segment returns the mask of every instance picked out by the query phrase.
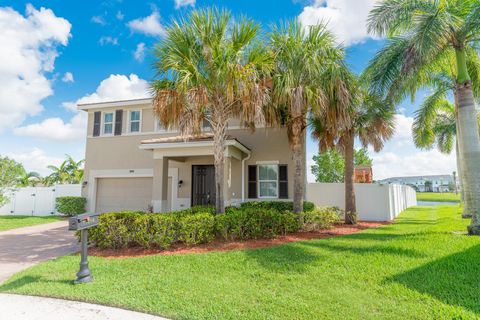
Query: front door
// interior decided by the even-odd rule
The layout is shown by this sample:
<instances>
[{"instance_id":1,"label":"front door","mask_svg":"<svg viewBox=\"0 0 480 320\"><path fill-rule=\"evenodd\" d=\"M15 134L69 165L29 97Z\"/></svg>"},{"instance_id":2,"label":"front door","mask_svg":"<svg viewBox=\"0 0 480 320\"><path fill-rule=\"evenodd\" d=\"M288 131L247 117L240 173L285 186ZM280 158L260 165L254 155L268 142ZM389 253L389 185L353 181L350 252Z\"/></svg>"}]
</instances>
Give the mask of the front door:
<instances>
[{"instance_id":1,"label":"front door","mask_svg":"<svg viewBox=\"0 0 480 320\"><path fill-rule=\"evenodd\" d=\"M213 165L192 165L192 206L201 205L215 205L215 171Z\"/></svg>"}]
</instances>

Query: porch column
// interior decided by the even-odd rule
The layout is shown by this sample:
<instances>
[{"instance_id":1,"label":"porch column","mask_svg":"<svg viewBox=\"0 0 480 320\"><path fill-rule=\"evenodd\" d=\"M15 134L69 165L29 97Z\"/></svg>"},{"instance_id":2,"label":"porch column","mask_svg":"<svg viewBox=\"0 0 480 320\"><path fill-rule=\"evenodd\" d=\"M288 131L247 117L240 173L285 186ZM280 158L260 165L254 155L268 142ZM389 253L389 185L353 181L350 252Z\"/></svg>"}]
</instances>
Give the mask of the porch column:
<instances>
[{"instance_id":1,"label":"porch column","mask_svg":"<svg viewBox=\"0 0 480 320\"><path fill-rule=\"evenodd\" d=\"M152 199L153 212L166 212L168 203L167 202L168 175L168 165L169 159L164 157L163 158L155 159L154 162L153 178Z\"/></svg>"}]
</instances>

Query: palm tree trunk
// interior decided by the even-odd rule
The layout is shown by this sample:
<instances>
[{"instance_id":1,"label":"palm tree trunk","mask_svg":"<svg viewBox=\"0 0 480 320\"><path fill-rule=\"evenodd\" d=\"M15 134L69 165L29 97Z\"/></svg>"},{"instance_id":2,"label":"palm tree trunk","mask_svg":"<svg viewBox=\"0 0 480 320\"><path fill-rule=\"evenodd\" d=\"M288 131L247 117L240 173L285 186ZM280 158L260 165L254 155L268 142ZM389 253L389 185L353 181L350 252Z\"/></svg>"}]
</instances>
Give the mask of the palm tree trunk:
<instances>
[{"instance_id":1,"label":"palm tree trunk","mask_svg":"<svg viewBox=\"0 0 480 320\"><path fill-rule=\"evenodd\" d=\"M216 213L219 214L225 213L224 192L224 183L225 161L224 153L225 151L226 129L226 125L227 121L221 120L212 125L212 129L214 137L214 156L215 178L215 189L216 195L215 203Z\"/></svg>"},{"instance_id":2,"label":"palm tree trunk","mask_svg":"<svg viewBox=\"0 0 480 320\"><path fill-rule=\"evenodd\" d=\"M345 158L345 176L344 180L345 192L345 224L356 224L356 205L354 185L354 136L352 131L347 131L345 138L344 152Z\"/></svg>"},{"instance_id":3,"label":"palm tree trunk","mask_svg":"<svg viewBox=\"0 0 480 320\"><path fill-rule=\"evenodd\" d=\"M293 185L294 189L293 200L293 212L298 215L300 220L302 219L303 206L304 190L304 171L303 148L303 144L297 143L292 146L294 166L294 181Z\"/></svg>"},{"instance_id":4,"label":"palm tree trunk","mask_svg":"<svg viewBox=\"0 0 480 320\"><path fill-rule=\"evenodd\" d=\"M459 147L460 156L462 160L462 169L464 178L463 185L465 192L466 202L469 202L469 212L465 213L471 215L472 219L470 226L468 226L468 233L474 235L480 235L480 142L477 119L477 115L470 78L466 66L464 50L456 48L456 52L458 76L456 88L458 103L458 111Z\"/></svg>"}]
</instances>

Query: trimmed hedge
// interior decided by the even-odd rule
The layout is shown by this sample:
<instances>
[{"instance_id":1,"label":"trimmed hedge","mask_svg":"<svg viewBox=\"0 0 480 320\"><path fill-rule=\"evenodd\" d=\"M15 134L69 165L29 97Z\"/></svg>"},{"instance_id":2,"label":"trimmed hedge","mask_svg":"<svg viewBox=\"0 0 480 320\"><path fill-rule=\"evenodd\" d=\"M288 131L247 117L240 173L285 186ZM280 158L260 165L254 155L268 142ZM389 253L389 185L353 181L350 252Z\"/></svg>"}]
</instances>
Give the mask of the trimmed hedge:
<instances>
[{"instance_id":1,"label":"trimmed hedge","mask_svg":"<svg viewBox=\"0 0 480 320\"><path fill-rule=\"evenodd\" d=\"M267 209L273 209L279 211L288 211L293 212L293 202L289 201L250 201L246 202L240 204L240 208L244 208ZM303 211L308 212L314 210L316 206L312 202L304 201L303 206Z\"/></svg>"},{"instance_id":2,"label":"trimmed hedge","mask_svg":"<svg viewBox=\"0 0 480 320\"><path fill-rule=\"evenodd\" d=\"M58 212L68 216L72 216L80 214L85 213L86 198L82 197L70 196L66 196L64 197L60 197L56 198L56 202L55 207Z\"/></svg>"},{"instance_id":3,"label":"trimmed hedge","mask_svg":"<svg viewBox=\"0 0 480 320\"><path fill-rule=\"evenodd\" d=\"M336 209L325 209L315 208L305 213L305 225L301 225L297 216L288 210L289 202L282 202L282 205L271 205L275 202L251 202L238 207L227 207L225 214L216 215L213 207L195 207L184 210L166 213L149 213L130 211L108 213L100 215L98 226L90 229L90 241L94 242L97 247L104 249L118 249L137 246L145 248L155 247L165 249L176 243L182 243L189 246L213 241L216 237L221 237L226 240L241 240L265 238L270 238L298 231L302 229L315 230L328 227L339 220Z\"/></svg>"}]
</instances>

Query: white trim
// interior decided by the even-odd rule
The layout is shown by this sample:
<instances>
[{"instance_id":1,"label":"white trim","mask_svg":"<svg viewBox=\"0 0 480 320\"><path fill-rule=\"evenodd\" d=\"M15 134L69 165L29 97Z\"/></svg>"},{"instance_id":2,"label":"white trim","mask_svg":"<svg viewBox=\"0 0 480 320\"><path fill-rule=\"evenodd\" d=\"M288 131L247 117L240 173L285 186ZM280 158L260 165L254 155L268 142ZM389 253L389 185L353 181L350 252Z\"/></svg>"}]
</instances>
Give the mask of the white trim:
<instances>
[{"instance_id":1,"label":"white trim","mask_svg":"<svg viewBox=\"0 0 480 320\"><path fill-rule=\"evenodd\" d=\"M126 132L130 134L131 135L137 135L141 133L142 133L142 124L143 114L142 109L131 109L127 110L128 114L127 119L128 119L127 124L127 128ZM135 132L132 132L131 129L131 113L134 112L138 112L140 113L139 122L139 131Z\"/></svg>"},{"instance_id":2,"label":"white trim","mask_svg":"<svg viewBox=\"0 0 480 320\"><path fill-rule=\"evenodd\" d=\"M151 98L144 98L142 99L122 100L118 101L114 101L104 102L94 103L78 104L77 107L80 110L85 110L96 109L113 107L128 106L134 106L139 105L150 104L151 106L153 99Z\"/></svg>"},{"instance_id":3,"label":"white trim","mask_svg":"<svg viewBox=\"0 0 480 320\"><path fill-rule=\"evenodd\" d=\"M268 163L264 163L267 161L257 161L257 197L260 199L278 199L279 197L279 167L278 163L274 163L270 162ZM276 181L274 180L260 180L260 166L268 166L266 165L276 166L277 170L277 177ZM269 183L270 182L276 182L276 196L261 196L260 193L260 186L261 182Z\"/></svg>"},{"instance_id":4,"label":"white trim","mask_svg":"<svg viewBox=\"0 0 480 320\"><path fill-rule=\"evenodd\" d=\"M281 163L277 160L270 160L268 161L256 161L255 163L258 165L278 165Z\"/></svg>"},{"instance_id":5,"label":"white trim","mask_svg":"<svg viewBox=\"0 0 480 320\"><path fill-rule=\"evenodd\" d=\"M101 116L101 136L113 136L115 132L116 113L116 111L114 110L112 111L102 111ZM112 115L112 132L107 134L106 132L105 134L105 114L109 114L111 113Z\"/></svg>"},{"instance_id":6,"label":"white trim","mask_svg":"<svg viewBox=\"0 0 480 320\"><path fill-rule=\"evenodd\" d=\"M213 141L185 141L187 142L182 142L160 143L144 144L139 146L139 148L144 150L163 149L187 148L190 147L213 147ZM251 151L244 146L236 140L227 140L224 146L234 146L248 155Z\"/></svg>"}]
</instances>

